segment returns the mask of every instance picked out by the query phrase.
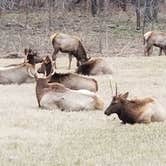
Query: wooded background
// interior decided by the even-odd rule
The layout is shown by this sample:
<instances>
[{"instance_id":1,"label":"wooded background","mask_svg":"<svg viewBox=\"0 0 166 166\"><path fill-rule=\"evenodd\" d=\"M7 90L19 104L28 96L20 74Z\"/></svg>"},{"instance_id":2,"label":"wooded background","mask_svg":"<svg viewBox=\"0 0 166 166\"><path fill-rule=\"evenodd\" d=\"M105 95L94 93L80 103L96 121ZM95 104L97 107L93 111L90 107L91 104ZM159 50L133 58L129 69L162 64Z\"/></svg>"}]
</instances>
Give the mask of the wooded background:
<instances>
[{"instance_id":1,"label":"wooded background","mask_svg":"<svg viewBox=\"0 0 166 166\"><path fill-rule=\"evenodd\" d=\"M24 47L32 45L45 52L50 53L51 46L50 43L48 45L49 36L56 31L73 34L79 36L84 42L88 52L114 54L121 55L125 49L138 47L135 45L131 45L134 38L134 41L138 36L142 39L144 33L149 30L159 30L164 31L166 24L166 0L0 0L0 24L1 32L0 41L2 48L0 48L1 52L21 51L23 46ZM124 38L124 41L120 40Z\"/></svg>"}]
</instances>

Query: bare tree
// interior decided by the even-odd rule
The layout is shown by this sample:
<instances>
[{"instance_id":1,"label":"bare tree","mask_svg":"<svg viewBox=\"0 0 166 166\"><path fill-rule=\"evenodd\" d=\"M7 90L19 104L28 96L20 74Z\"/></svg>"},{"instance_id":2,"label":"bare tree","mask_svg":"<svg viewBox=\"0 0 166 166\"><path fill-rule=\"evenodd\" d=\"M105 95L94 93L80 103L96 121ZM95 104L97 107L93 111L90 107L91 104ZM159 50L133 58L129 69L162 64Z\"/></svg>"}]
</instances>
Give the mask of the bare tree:
<instances>
[{"instance_id":1,"label":"bare tree","mask_svg":"<svg viewBox=\"0 0 166 166\"><path fill-rule=\"evenodd\" d=\"M157 0L153 0L152 3L153 12L152 15L154 21L158 22L158 17L159 5L159 1Z\"/></svg>"},{"instance_id":2,"label":"bare tree","mask_svg":"<svg viewBox=\"0 0 166 166\"><path fill-rule=\"evenodd\" d=\"M144 16L145 24L148 23L155 21L157 22L158 21L158 17L159 5L159 0L145 0L145 11Z\"/></svg>"},{"instance_id":3,"label":"bare tree","mask_svg":"<svg viewBox=\"0 0 166 166\"><path fill-rule=\"evenodd\" d=\"M51 22L52 16L51 18L52 12L52 0L49 0L49 30L51 30L52 24L52 20Z\"/></svg>"},{"instance_id":4,"label":"bare tree","mask_svg":"<svg viewBox=\"0 0 166 166\"><path fill-rule=\"evenodd\" d=\"M135 4L136 10L136 30L140 30L141 21L140 12L140 0L136 0Z\"/></svg>"},{"instance_id":5,"label":"bare tree","mask_svg":"<svg viewBox=\"0 0 166 166\"><path fill-rule=\"evenodd\" d=\"M91 12L94 17L97 13L97 0L91 0Z\"/></svg>"}]
</instances>

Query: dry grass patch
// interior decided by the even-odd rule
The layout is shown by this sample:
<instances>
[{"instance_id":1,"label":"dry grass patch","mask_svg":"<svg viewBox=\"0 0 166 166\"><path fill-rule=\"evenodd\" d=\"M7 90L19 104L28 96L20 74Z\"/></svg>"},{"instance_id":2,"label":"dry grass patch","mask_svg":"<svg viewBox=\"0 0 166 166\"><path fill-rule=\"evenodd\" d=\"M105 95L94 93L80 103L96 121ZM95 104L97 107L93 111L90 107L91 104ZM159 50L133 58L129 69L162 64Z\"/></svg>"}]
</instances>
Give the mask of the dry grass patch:
<instances>
[{"instance_id":1,"label":"dry grass patch","mask_svg":"<svg viewBox=\"0 0 166 166\"><path fill-rule=\"evenodd\" d=\"M37 103L35 95L35 84L25 84L21 85L0 85L1 92L0 97L1 104L0 111L0 166L21 166L19 165L51 166L86 165L91 166L96 165L100 166L111 165L128 165L137 166L165 165L166 161L166 151L165 147L166 141L166 123L152 123L147 125L143 124L129 125L122 125L117 118L107 117L101 111L79 112L65 112L44 110L37 107ZM129 91L132 96L157 96L163 105L166 106L165 98L166 98L165 82L166 68L165 70L166 59L163 55L162 57L118 58L107 58L110 63L113 67L114 74L113 81L117 81L118 85L118 90L122 92ZM107 75L105 76L95 76L99 83L99 94L105 99L105 108L110 103L111 97L111 93L109 83L111 76ZM67 69L68 59L67 57L57 59L60 71ZM1 60L1 65L5 65L10 63L14 63L17 61L11 60ZM75 62L74 61L72 70L74 71Z\"/></svg>"}]
</instances>

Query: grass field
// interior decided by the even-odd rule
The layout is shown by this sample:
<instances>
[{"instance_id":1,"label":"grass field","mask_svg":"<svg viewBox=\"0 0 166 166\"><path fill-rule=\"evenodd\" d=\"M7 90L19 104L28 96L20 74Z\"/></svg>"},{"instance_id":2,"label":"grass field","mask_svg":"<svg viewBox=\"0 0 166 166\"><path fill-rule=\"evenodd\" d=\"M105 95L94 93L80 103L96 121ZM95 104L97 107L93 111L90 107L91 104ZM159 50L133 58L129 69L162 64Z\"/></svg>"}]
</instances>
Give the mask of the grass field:
<instances>
[{"instance_id":1,"label":"grass field","mask_svg":"<svg viewBox=\"0 0 166 166\"><path fill-rule=\"evenodd\" d=\"M0 99L0 166L74 166L152 166L166 165L166 123L137 124L133 125L122 125L116 116L115 120L112 116L106 117L102 111L65 112L44 110L38 108L35 96L35 84L25 84L21 85L0 85L1 92ZM166 69L166 56L154 56L152 57L119 57L107 58L114 72L113 81L118 83L118 91L123 92L130 91L130 97L139 96L156 96L162 104L166 107L166 87L165 83ZM99 93L104 99L106 108L111 100L111 91L109 85L110 76L95 76L99 84ZM61 70L67 68L68 62L68 58L58 58L58 66ZM15 63L22 60L13 60L1 59L1 66L12 63ZM74 61L73 63L73 71L74 69Z\"/></svg>"}]
</instances>

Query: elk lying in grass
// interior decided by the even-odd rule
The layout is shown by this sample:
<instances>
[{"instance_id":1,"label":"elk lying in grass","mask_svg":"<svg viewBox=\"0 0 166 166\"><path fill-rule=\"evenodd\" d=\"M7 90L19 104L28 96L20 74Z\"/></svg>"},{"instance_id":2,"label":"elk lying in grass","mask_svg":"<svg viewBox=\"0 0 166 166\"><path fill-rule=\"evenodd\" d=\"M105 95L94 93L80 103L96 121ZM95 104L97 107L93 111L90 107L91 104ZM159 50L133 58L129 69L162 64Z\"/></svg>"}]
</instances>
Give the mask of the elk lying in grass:
<instances>
[{"instance_id":1,"label":"elk lying in grass","mask_svg":"<svg viewBox=\"0 0 166 166\"><path fill-rule=\"evenodd\" d=\"M60 51L64 53L68 53L69 55L69 64L68 68L70 69L71 68L72 54L77 60L77 66L79 66L81 62L82 63L88 60L90 58L88 58L85 50L79 38L66 34L60 33L56 33L51 36L51 39L54 50L52 57L52 58L55 62L55 68L56 66L56 57L58 52Z\"/></svg>"},{"instance_id":2,"label":"elk lying in grass","mask_svg":"<svg viewBox=\"0 0 166 166\"><path fill-rule=\"evenodd\" d=\"M154 49L153 48L153 46L159 47L160 48L159 55L159 57L162 53L162 49L164 52L166 56L166 33L153 31L150 31L144 34L145 47L144 48L144 55L147 56L145 55L149 56L150 54L150 50Z\"/></svg>"},{"instance_id":3,"label":"elk lying in grass","mask_svg":"<svg viewBox=\"0 0 166 166\"><path fill-rule=\"evenodd\" d=\"M27 54L27 62L25 62L21 64L13 65L15 66L6 67L0 70L0 84L13 84L15 83L20 84L25 83L34 82L34 78L33 76L35 72L35 61L34 56L33 54L29 54L28 56Z\"/></svg>"},{"instance_id":4,"label":"elk lying in grass","mask_svg":"<svg viewBox=\"0 0 166 166\"><path fill-rule=\"evenodd\" d=\"M112 70L110 68L110 64L108 64L101 58L93 58L93 59L91 58L90 60L84 63L77 68L76 73L82 74L85 75L95 75L108 74L112 74Z\"/></svg>"},{"instance_id":5,"label":"elk lying in grass","mask_svg":"<svg viewBox=\"0 0 166 166\"><path fill-rule=\"evenodd\" d=\"M83 89L84 89L95 92L98 90L98 85L96 80L91 78L84 77L77 74L71 73L57 73L55 72L53 73L53 66L50 58L47 56L43 61L41 66L38 70L39 73L47 74L45 75L48 76L49 80L49 83L54 82L60 83L64 85L65 87L76 90ZM53 74L51 74L52 72Z\"/></svg>"},{"instance_id":6,"label":"elk lying in grass","mask_svg":"<svg viewBox=\"0 0 166 166\"><path fill-rule=\"evenodd\" d=\"M96 93L88 91L89 90L72 90L68 88L67 89L64 85L57 83L48 83L48 80L45 78L38 78L37 74L35 77L36 79L36 95L39 107L42 107L50 109L54 109L58 108L62 110L69 111L91 110L97 109L102 110L103 108L103 101Z\"/></svg>"},{"instance_id":7,"label":"elk lying in grass","mask_svg":"<svg viewBox=\"0 0 166 166\"><path fill-rule=\"evenodd\" d=\"M37 51L30 48L29 49L25 48L24 51L25 56L24 61L24 62L38 64L36 63L40 63L44 60L38 55ZM6 66L5 67L19 66L21 64L11 64ZM33 60L33 62L29 62L32 61ZM32 57L34 58L31 58Z\"/></svg>"},{"instance_id":8,"label":"elk lying in grass","mask_svg":"<svg viewBox=\"0 0 166 166\"><path fill-rule=\"evenodd\" d=\"M166 112L158 102L156 99L150 97L142 98L144 99L139 99L127 100L129 92L128 94L128 92L124 94L114 95L112 100L111 103L105 111L105 114L108 115L115 113L118 115L119 119L123 121L123 123L128 123L132 124L137 123L144 123L157 122L166 120Z\"/></svg>"}]
</instances>

